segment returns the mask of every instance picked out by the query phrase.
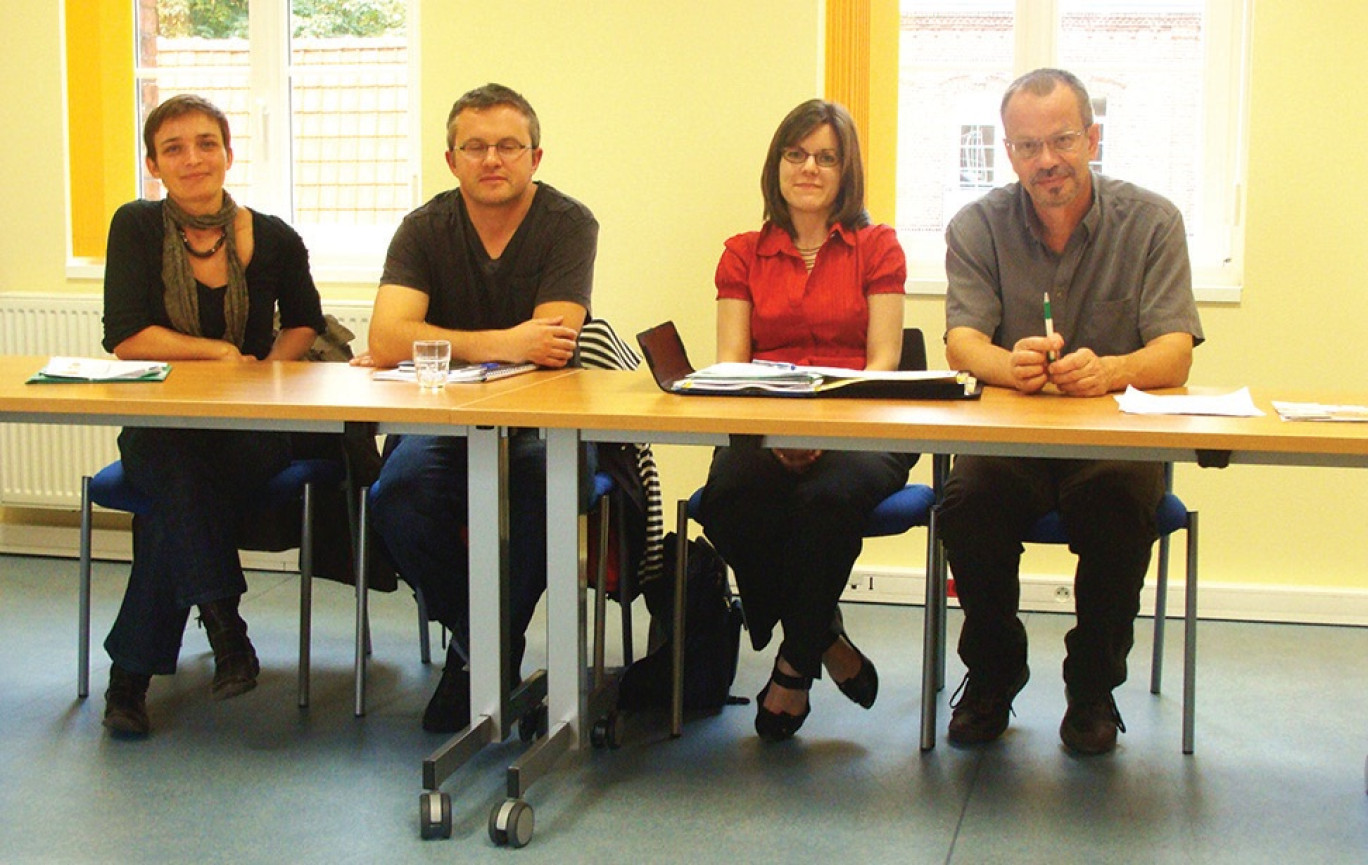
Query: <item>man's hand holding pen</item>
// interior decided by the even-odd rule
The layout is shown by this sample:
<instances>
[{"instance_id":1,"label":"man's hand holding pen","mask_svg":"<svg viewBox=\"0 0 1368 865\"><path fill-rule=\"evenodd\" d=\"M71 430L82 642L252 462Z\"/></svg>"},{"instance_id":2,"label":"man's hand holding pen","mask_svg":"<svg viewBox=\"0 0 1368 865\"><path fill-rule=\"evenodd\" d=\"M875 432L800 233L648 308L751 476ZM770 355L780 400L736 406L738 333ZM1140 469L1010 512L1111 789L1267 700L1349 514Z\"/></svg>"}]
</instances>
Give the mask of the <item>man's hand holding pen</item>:
<instances>
[{"instance_id":1,"label":"man's hand holding pen","mask_svg":"<svg viewBox=\"0 0 1368 865\"><path fill-rule=\"evenodd\" d=\"M1063 354L1064 340L1058 333L1049 336L1024 338L1016 343L1011 354L1011 368L1017 390L1023 393L1037 393L1049 383L1066 396L1098 396L1111 392L1112 368L1107 359L1097 356L1091 349L1081 348L1068 354ZM1048 358L1052 351L1059 358L1052 363Z\"/></svg>"},{"instance_id":2,"label":"man's hand holding pen","mask_svg":"<svg viewBox=\"0 0 1368 865\"><path fill-rule=\"evenodd\" d=\"M1023 393L1036 393L1053 380L1051 370L1062 363L1063 359L1051 363L1049 359L1051 353L1058 355L1064 344L1063 338L1055 332L1049 336L1027 337L1020 340L1013 346L1010 359L1012 377L1017 390Z\"/></svg>"}]
</instances>

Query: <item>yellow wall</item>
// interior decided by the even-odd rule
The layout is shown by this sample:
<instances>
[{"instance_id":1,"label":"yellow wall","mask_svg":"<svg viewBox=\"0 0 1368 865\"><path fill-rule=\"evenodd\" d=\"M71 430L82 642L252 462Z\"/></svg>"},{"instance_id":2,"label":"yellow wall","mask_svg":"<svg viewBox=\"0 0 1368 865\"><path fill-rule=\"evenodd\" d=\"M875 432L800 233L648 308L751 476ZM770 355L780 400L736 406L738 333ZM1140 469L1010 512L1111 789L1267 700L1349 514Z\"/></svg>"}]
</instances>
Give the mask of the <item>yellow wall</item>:
<instances>
[{"instance_id":1,"label":"yellow wall","mask_svg":"<svg viewBox=\"0 0 1368 865\"><path fill-rule=\"evenodd\" d=\"M691 4L609 0L582 4L529 0L490 25L487 5L461 2L427 3L421 22L424 193L430 195L450 185L441 157L445 114L455 96L472 85L496 79L524 91L542 116L546 154L539 176L589 204L603 225L594 305L626 334L673 317L698 360L711 358L714 343L712 273L724 237L758 225L758 170L773 127L791 106L821 92L822 7L818 0L701 0ZM1368 12L1358 0L1255 0L1244 302L1236 306L1202 306L1209 343L1198 350L1192 382L1204 385L1251 385L1267 396L1330 380L1365 391L1359 360L1368 330L1368 197L1368 161L1360 156L1368 130L1357 83L1368 78L1368 61L1355 42L1368 24ZM1368 507L1368 474L1237 466L1220 472L1181 466L1177 483L1188 502L1203 511L1203 581L1368 588L1368 549L1362 526ZM56 0L4 0L8 50L0 58L0 123L6 132L0 167L0 291L98 291L98 284L66 280L59 12ZM704 478L706 454L662 449L668 497L688 492ZM907 320L931 334L932 363L941 363L942 305L932 298L909 299ZM918 567L917 539L870 546L869 565ZM1031 570L1063 570L1066 559L1046 556L1027 564Z\"/></svg>"}]
</instances>

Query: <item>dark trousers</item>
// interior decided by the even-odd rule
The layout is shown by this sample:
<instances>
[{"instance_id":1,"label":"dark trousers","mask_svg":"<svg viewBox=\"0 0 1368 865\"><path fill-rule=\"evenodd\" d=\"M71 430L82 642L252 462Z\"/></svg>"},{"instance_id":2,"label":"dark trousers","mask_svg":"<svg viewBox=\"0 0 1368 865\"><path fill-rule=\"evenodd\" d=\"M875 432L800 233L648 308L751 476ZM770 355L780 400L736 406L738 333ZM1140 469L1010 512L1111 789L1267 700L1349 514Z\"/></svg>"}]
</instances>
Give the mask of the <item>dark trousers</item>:
<instances>
[{"instance_id":1,"label":"dark trousers","mask_svg":"<svg viewBox=\"0 0 1368 865\"><path fill-rule=\"evenodd\" d=\"M1156 510L1164 493L1163 466L1156 463L1002 458L967 456L956 459L938 514L938 524L965 617L958 650L972 677L990 687L1005 687L1027 661L1027 638L1019 617L1021 540L1035 520L1052 510L1058 510L1078 561L1075 577L1076 626L1067 634L1063 676L1070 695L1086 700L1107 694L1127 678L1126 658L1133 644L1133 628L1152 547L1157 537Z\"/></svg>"},{"instance_id":2,"label":"dark trousers","mask_svg":"<svg viewBox=\"0 0 1368 865\"><path fill-rule=\"evenodd\" d=\"M863 530L870 513L882 500L903 487L917 455L828 451L804 473L792 473L781 465L769 449L734 447L716 450L701 501L701 519L707 536L734 570L753 646L761 650L768 644L775 623L782 623L784 637L778 653L802 675L816 677L821 675L821 657L839 634L838 601L862 547Z\"/></svg>"},{"instance_id":3,"label":"dark trousers","mask_svg":"<svg viewBox=\"0 0 1368 865\"><path fill-rule=\"evenodd\" d=\"M120 610L104 645L114 663L131 672L143 674L174 674L190 607L243 594L247 590L236 546L241 516L272 477L288 465L291 455L289 434L237 431L132 428L121 431L118 441L126 476L134 488L154 501L151 514L134 519L132 569Z\"/></svg>"},{"instance_id":4,"label":"dark trousers","mask_svg":"<svg viewBox=\"0 0 1368 865\"><path fill-rule=\"evenodd\" d=\"M401 577L422 590L429 614L448 627L462 655L469 656L469 565L466 533L468 524L467 441L459 437L406 436L388 453L373 491L371 521ZM517 677L525 645L525 632L546 586L546 444L533 432L514 433L508 441L509 555L509 610L510 670ZM580 508L585 511L592 491L596 449L586 444L580 479Z\"/></svg>"}]
</instances>

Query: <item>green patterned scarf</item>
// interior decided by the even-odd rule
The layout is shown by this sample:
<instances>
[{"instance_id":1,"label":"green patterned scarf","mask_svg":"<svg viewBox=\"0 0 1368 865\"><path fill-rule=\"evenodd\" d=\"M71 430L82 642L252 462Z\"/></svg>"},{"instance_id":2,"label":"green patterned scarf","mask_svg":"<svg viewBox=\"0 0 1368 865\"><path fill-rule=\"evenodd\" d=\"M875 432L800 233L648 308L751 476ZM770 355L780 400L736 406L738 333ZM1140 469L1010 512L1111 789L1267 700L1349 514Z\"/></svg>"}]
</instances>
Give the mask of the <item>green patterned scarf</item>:
<instances>
[{"instance_id":1,"label":"green patterned scarf","mask_svg":"<svg viewBox=\"0 0 1368 865\"><path fill-rule=\"evenodd\" d=\"M164 229L162 274L165 306L174 328L183 333L202 338L196 283L180 231L181 227L198 229L223 228L226 233L227 270L228 274L225 302L226 331L223 338L241 350L244 341L248 306L248 296L245 271L238 255L235 233L236 204L225 189L221 208L216 213L200 216L187 215L169 196L163 203L163 225Z\"/></svg>"}]
</instances>

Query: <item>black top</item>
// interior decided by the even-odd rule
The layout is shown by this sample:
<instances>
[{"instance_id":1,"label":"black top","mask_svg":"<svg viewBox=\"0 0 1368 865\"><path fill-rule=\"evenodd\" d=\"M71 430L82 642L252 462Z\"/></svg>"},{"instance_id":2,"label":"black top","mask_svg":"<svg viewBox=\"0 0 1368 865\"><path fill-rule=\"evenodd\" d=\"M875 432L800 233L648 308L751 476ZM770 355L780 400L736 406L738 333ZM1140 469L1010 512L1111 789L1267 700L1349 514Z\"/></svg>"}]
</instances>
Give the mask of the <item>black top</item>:
<instances>
[{"instance_id":1,"label":"black top","mask_svg":"<svg viewBox=\"0 0 1368 865\"><path fill-rule=\"evenodd\" d=\"M507 329L531 318L536 305L554 301L571 301L589 310L598 230L597 222L585 206L545 184L539 185L528 213L498 260L490 259L469 218L459 189L443 192L405 217L390 244L380 283L408 287L429 294L426 322L443 328L464 330Z\"/></svg>"},{"instance_id":2,"label":"black top","mask_svg":"<svg viewBox=\"0 0 1368 865\"><path fill-rule=\"evenodd\" d=\"M153 324L174 330L164 304L164 286L161 278L163 238L162 201L139 200L122 205L111 220L106 258L104 292L104 348L111 353L118 344ZM243 345L238 346L239 351L264 359L274 342L274 314L278 304L282 329L307 326L320 333L326 329L319 296L310 274L307 251L300 236L282 219L252 211L254 246L252 258L245 271L249 306ZM212 288L197 284L202 334L209 338L222 339L225 330L224 287Z\"/></svg>"}]
</instances>

